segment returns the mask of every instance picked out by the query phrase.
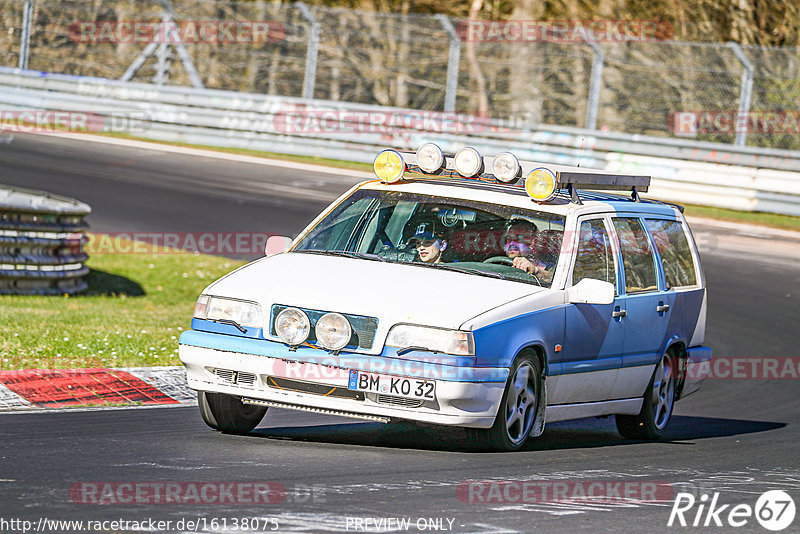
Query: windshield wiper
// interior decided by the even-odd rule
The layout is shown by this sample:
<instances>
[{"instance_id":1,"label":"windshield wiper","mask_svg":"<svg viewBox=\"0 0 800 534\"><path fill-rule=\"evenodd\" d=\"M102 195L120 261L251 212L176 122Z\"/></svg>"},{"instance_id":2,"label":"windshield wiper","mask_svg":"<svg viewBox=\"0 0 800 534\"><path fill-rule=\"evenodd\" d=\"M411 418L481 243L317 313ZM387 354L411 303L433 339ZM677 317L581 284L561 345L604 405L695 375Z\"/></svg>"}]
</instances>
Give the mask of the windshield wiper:
<instances>
[{"instance_id":1,"label":"windshield wiper","mask_svg":"<svg viewBox=\"0 0 800 534\"><path fill-rule=\"evenodd\" d=\"M397 350L396 354L399 356L406 354L413 351L422 352L430 352L435 354L439 354L442 352L440 351L421 346L409 346L404 348Z\"/></svg>"},{"instance_id":2,"label":"windshield wiper","mask_svg":"<svg viewBox=\"0 0 800 534\"><path fill-rule=\"evenodd\" d=\"M379 255L359 252L335 250L321 250L308 249L304 250L298 250L293 252L338 256L369 260L386 262L387 260Z\"/></svg>"},{"instance_id":3,"label":"windshield wiper","mask_svg":"<svg viewBox=\"0 0 800 534\"><path fill-rule=\"evenodd\" d=\"M234 320L230 319L210 319L214 322L225 324L233 326L238 329L242 333L247 333L247 331L244 327Z\"/></svg>"}]
</instances>

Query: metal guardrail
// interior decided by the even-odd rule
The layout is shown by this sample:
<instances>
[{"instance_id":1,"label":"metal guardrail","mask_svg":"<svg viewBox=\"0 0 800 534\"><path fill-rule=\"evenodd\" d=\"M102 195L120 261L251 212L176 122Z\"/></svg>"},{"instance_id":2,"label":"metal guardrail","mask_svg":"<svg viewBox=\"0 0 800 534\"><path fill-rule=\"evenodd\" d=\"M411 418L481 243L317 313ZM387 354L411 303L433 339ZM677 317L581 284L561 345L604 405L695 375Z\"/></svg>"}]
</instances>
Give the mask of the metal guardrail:
<instances>
[{"instance_id":1,"label":"metal guardrail","mask_svg":"<svg viewBox=\"0 0 800 534\"><path fill-rule=\"evenodd\" d=\"M89 206L76 200L48 193L0 185L0 294L27 294L50 295L73 294L87 289L87 283L83 278L90 270L84 263L89 257L82 249L88 240L85 231L88 227L84 217L92 211Z\"/></svg>"},{"instance_id":2,"label":"metal guardrail","mask_svg":"<svg viewBox=\"0 0 800 534\"><path fill-rule=\"evenodd\" d=\"M140 137L209 146L231 147L366 162L370 162L378 149L388 146L412 150L428 140L450 151L468 144L489 155L510 150L523 159L653 176L651 196L673 201L800 216L800 152L671 139L559 127L518 125L454 114L405 110L369 105L171 86L158 86L0 67L0 110L54 110L93 113L103 117L137 116L140 129L128 132ZM332 128L290 130L285 123L286 116L318 116L327 112L336 117ZM401 124L383 128L374 119L400 118ZM455 124L461 131L447 129Z\"/></svg>"}]
</instances>

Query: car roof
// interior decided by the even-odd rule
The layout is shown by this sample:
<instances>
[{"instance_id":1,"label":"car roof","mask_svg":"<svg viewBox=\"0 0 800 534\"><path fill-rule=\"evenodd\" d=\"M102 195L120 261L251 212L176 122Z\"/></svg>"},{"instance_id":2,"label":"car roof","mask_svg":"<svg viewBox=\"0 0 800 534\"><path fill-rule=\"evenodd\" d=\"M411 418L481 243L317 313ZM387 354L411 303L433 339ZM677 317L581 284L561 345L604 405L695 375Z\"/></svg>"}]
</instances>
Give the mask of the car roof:
<instances>
[{"instance_id":1,"label":"car roof","mask_svg":"<svg viewBox=\"0 0 800 534\"><path fill-rule=\"evenodd\" d=\"M559 191L552 200L542 203L537 203L528 196L524 188L505 184L492 183L474 179L430 177L413 177L391 184L386 184L376 180L361 183L360 188L391 191L402 191L413 193L492 203L566 216L572 214L604 213L609 212L649 214L663 216L674 216L679 207L675 205L642 198L639 202L632 200L630 196L583 190L579 190L580 204L571 201L570 194L564 190Z\"/></svg>"}]
</instances>

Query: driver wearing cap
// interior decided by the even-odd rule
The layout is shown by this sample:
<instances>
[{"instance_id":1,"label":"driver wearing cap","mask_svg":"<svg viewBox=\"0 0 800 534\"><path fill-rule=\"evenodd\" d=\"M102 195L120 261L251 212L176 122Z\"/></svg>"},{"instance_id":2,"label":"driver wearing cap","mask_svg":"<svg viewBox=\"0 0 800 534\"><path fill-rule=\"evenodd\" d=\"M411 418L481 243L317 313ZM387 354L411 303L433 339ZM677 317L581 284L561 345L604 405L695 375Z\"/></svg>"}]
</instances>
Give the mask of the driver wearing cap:
<instances>
[{"instance_id":1,"label":"driver wearing cap","mask_svg":"<svg viewBox=\"0 0 800 534\"><path fill-rule=\"evenodd\" d=\"M446 250L448 243L446 239L440 234L436 232L432 223L422 223L417 228L415 233L408 241L409 245L414 246L419 256L421 262L428 263L441 263L442 259L442 253Z\"/></svg>"}]
</instances>

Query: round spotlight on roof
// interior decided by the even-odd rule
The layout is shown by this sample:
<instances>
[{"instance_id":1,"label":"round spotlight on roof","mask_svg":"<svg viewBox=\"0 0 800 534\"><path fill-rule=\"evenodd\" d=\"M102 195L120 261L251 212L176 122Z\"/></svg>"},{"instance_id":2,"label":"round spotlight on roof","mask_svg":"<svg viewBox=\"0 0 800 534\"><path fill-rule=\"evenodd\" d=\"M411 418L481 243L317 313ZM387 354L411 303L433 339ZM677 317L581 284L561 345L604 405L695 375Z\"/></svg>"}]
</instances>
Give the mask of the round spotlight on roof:
<instances>
[{"instance_id":1,"label":"round spotlight on roof","mask_svg":"<svg viewBox=\"0 0 800 534\"><path fill-rule=\"evenodd\" d=\"M534 201L542 203L547 201L553 198L557 191L557 176L549 169L542 167L533 170L526 176L525 187L527 193Z\"/></svg>"},{"instance_id":2,"label":"round spotlight on roof","mask_svg":"<svg viewBox=\"0 0 800 534\"><path fill-rule=\"evenodd\" d=\"M424 143L416 152L416 161L421 170L426 173L435 173L441 169L445 161L444 155L439 146L433 143Z\"/></svg>"},{"instance_id":3,"label":"round spotlight on roof","mask_svg":"<svg viewBox=\"0 0 800 534\"><path fill-rule=\"evenodd\" d=\"M508 151L495 156L492 165L492 174L499 180L506 183L514 181L519 176L520 170L520 164L518 158Z\"/></svg>"},{"instance_id":4,"label":"round spotlight on roof","mask_svg":"<svg viewBox=\"0 0 800 534\"><path fill-rule=\"evenodd\" d=\"M480 172L483 165L483 159L479 152L474 148L470 147L466 147L459 150L456 154L454 160L455 170L464 177L472 177L476 175Z\"/></svg>"},{"instance_id":5,"label":"round spotlight on roof","mask_svg":"<svg viewBox=\"0 0 800 534\"><path fill-rule=\"evenodd\" d=\"M406 168L405 163L401 154L395 150L388 149L380 152L376 157L373 164L373 168L376 176L384 183L393 183L398 181L402 178Z\"/></svg>"}]
</instances>

